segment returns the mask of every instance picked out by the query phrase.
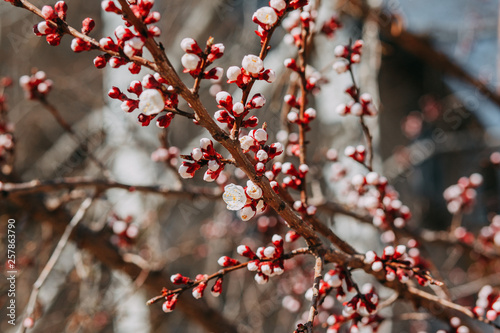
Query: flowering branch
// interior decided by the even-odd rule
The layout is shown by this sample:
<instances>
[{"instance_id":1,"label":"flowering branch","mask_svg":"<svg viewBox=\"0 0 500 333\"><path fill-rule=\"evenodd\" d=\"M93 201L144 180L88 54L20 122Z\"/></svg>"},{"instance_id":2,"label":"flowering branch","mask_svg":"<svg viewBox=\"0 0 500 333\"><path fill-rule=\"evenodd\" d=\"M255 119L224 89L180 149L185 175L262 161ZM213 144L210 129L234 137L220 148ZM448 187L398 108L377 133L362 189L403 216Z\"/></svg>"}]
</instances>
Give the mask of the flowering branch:
<instances>
[{"instance_id":1,"label":"flowering branch","mask_svg":"<svg viewBox=\"0 0 500 333\"><path fill-rule=\"evenodd\" d=\"M172 275L171 280L174 284L185 284L185 286L173 290L164 289L161 295L156 296L150 299L146 304L151 305L162 300L167 299L164 305L164 310L167 305L168 312L172 311L176 304L177 297L185 291L191 289L195 289L192 294L195 295L198 291L202 294L207 282L216 279L218 280L212 289L212 294L215 296L219 296L221 289L222 277L231 272L244 268L248 268L248 270L254 270L252 266L256 266L256 259L241 263L228 257L220 257L219 262L224 268L210 275L205 275L199 274L195 280L192 280L179 274ZM270 259L259 259L259 263L267 263L272 264L293 258L298 255L308 254L312 253L309 248L299 248L288 253L284 253L278 257ZM204 289L195 290L200 287Z\"/></svg>"}]
</instances>

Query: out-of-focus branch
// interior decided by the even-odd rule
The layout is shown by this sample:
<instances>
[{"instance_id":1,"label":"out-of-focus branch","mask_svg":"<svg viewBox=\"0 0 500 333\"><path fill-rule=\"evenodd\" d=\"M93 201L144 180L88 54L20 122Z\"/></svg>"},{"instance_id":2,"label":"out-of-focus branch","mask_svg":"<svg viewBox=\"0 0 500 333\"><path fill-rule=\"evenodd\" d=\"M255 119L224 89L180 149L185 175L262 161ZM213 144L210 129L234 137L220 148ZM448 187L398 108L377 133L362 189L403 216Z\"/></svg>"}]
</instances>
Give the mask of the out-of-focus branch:
<instances>
[{"instance_id":1,"label":"out-of-focus branch","mask_svg":"<svg viewBox=\"0 0 500 333\"><path fill-rule=\"evenodd\" d=\"M60 257L74 229L83 218L85 213L92 203L92 198L88 198L83 201L78 210L66 227L63 234L49 260L34 284L26 309L26 318L33 318L33 316L39 292L44 283ZM27 328L25 325L20 325L19 332L24 333Z\"/></svg>"},{"instance_id":2,"label":"out-of-focus branch","mask_svg":"<svg viewBox=\"0 0 500 333\"><path fill-rule=\"evenodd\" d=\"M137 264L137 260L131 260L125 261L123 257L115 246L110 241L111 233L104 231L94 231L79 223L74 229L70 238L76 241L76 244L79 248L87 251L109 268L121 271L128 275L132 279L136 279L143 274L144 269ZM216 332L220 332L237 333L237 328L217 311L208 306L204 300L196 300L191 297L182 297L177 307L181 311L188 317L205 328L207 331ZM56 233L63 234L67 226L66 222L69 218L67 212L61 208L50 212L43 206L40 196L25 197L21 200L14 200L13 203L21 207L29 206L34 221L46 221L52 225ZM170 275L164 271L150 271L144 282L144 286L150 294L155 294L169 281Z\"/></svg>"},{"instance_id":3,"label":"out-of-focus branch","mask_svg":"<svg viewBox=\"0 0 500 333\"><path fill-rule=\"evenodd\" d=\"M349 0L347 4L342 7L342 11L355 17L370 18L379 24L381 33L387 38L397 44L405 50L445 73L456 77L473 86L498 106L500 106L500 96L491 88L485 83L469 74L465 69L455 63L450 57L434 48L428 39L416 35L406 30L403 26L402 18L392 13L381 11L371 9L364 1L358 0Z\"/></svg>"},{"instance_id":4,"label":"out-of-focus branch","mask_svg":"<svg viewBox=\"0 0 500 333\"><path fill-rule=\"evenodd\" d=\"M80 187L92 187L98 190L105 190L114 188L118 188L126 190L130 192L138 192L155 194L167 197L172 197L188 199L205 198L211 200L216 200L221 198L221 193L219 189L207 188L196 188L184 190L170 190L167 186L155 185L150 186L125 184L109 180L97 179L90 177L68 177L58 179L41 181L35 180L23 183L0 183L0 192L4 196L22 194L20 195L67 189L72 189Z\"/></svg>"},{"instance_id":5,"label":"out-of-focus branch","mask_svg":"<svg viewBox=\"0 0 500 333\"><path fill-rule=\"evenodd\" d=\"M50 112L57 122L72 138L76 143L80 143L80 139L71 126L66 121L62 116L56 107L46 100L45 96L41 95L42 96L37 96L41 104ZM93 162L100 168L106 178L110 178L111 176L110 172L100 160L94 155L92 151L90 151L87 145L83 143L82 148L91 160Z\"/></svg>"}]
</instances>

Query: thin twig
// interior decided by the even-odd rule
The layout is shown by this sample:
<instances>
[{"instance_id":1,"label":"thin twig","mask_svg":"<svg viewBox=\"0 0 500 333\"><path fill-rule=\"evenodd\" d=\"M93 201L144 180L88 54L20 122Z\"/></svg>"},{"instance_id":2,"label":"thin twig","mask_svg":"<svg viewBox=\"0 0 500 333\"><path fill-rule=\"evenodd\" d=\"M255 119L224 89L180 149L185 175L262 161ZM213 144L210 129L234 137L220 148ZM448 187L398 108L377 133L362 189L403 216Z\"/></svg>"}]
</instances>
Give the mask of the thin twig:
<instances>
[{"instance_id":1,"label":"thin twig","mask_svg":"<svg viewBox=\"0 0 500 333\"><path fill-rule=\"evenodd\" d=\"M80 139L71 126L66 121L62 116L56 107L46 100L45 96L41 96L37 96L39 101L52 115L60 126L68 133L75 142L79 144L81 141ZM101 161L94 155L92 151L89 150L87 144L83 144L82 148L88 156L97 166L103 173L106 178L111 178L111 175L109 171Z\"/></svg>"},{"instance_id":2,"label":"thin twig","mask_svg":"<svg viewBox=\"0 0 500 333\"><path fill-rule=\"evenodd\" d=\"M236 265L224 268L214 273L203 278L198 280L192 281L184 286L173 290L169 290L165 293L161 295L156 296L150 299L147 303L147 305L151 305L163 299L168 295L176 294L180 294L187 290L191 289L201 284L209 281L223 276L231 272L242 269L247 267L249 263L253 261L252 259L251 261L240 263ZM292 251L288 253L283 254L281 257L272 259L261 259L260 262L274 262L280 260L287 260L292 258L298 255L309 254L312 252L307 248L300 248Z\"/></svg>"},{"instance_id":3,"label":"thin twig","mask_svg":"<svg viewBox=\"0 0 500 333\"><path fill-rule=\"evenodd\" d=\"M181 190L170 190L167 186L155 185L148 186L140 185L134 185L122 183L110 180L98 179L90 177L68 177L58 179L42 181L38 180L34 180L23 183L1 183L0 191L4 196L17 194L21 195L67 189L71 189L79 187L92 187L98 190L104 190L114 188L118 188L126 190L130 192L138 192L155 194L167 197L172 197L192 199L201 197L212 200L217 200L221 198L221 193L219 189L211 188L196 188Z\"/></svg>"},{"instance_id":4,"label":"thin twig","mask_svg":"<svg viewBox=\"0 0 500 333\"><path fill-rule=\"evenodd\" d=\"M74 229L83 218L87 210L90 206L94 198L87 198L82 203L76 213L68 224L55 249L41 273L35 282L26 308L26 318L33 318L35 308L39 292L61 255ZM20 325L18 332L25 333L27 328L24 325Z\"/></svg>"}]
</instances>

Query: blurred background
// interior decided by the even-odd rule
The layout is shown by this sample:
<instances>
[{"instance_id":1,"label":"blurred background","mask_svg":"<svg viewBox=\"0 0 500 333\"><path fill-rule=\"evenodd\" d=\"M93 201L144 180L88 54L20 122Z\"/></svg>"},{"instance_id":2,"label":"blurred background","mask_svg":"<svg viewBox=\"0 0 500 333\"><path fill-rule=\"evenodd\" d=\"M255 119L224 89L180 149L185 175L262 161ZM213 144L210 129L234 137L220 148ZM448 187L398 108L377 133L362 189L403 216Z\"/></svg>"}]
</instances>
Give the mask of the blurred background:
<instances>
[{"instance_id":1,"label":"blurred background","mask_svg":"<svg viewBox=\"0 0 500 333\"><path fill-rule=\"evenodd\" d=\"M334 46L361 38L366 43L361 63L355 72L362 91L372 93L381 115L368 121L376 143L375 169L387 177L414 214L409 226L431 230L448 230L452 219L442 192L461 177L480 172L485 180L477 191L476 206L461 218L463 225L473 232L490 223L493 216L500 213L499 162L490 158L500 148L500 96L498 92L498 1L360 0L318 1L318 26L335 14L344 25L332 38L319 34L312 46L310 62L325 82L311 103L318 109L318 119L309 135L312 199L342 202L342 187L332 177L332 164L324 155L333 147L341 156L345 146L364 142L357 120L336 115L334 107L347 99L343 92L350 79L331 70ZM222 255L237 257L234 250L241 243L255 248L267 245L274 233L284 234L288 228L271 212L244 223L218 200L220 185L203 183L200 176L187 181L187 188L208 187L207 195L192 200L116 189L104 191L95 199L41 290L35 307L33 332L291 332L310 303L302 296L311 283L313 262L295 260L286 278L258 286L247 271L236 272L224 279L224 292L218 299L209 295L195 302L190 295L183 295L176 312L164 315L159 304L147 307L145 303L169 284L169 275L179 272L187 276L218 271L217 259ZM13 85L5 89L9 120L14 126L15 149L13 159L4 161L0 182L22 182L77 177L102 180L102 172L89 157L89 150L105 167L116 181L136 185L160 185L173 190L183 189L176 174L179 158L156 162L150 156L161 147L177 147L182 154L188 154L207 133L180 116L166 132L153 126L141 127L136 118L138 113L127 114L106 94L113 85L125 91L132 79L140 80L147 70L135 77L123 68L98 70L92 65L96 52L73 53L70 48L71 38L65 35L59 47L53 47L34 35L31 28L41 20L31 13L4 2L0 6L0 77L12 77ZM18 327L12 328L5 319L7 280L0 281L0 332L14 332L19 328L32 287L52 253L67 223L92 189L77 187L0 199L0 235L5 249L7 219L16 218L18 275L16 292ZM268 2L252 0L157 1L154 8L162 14L160 40L174 66L181 72L180 59L183 53L178 43L189 36L202 45L211 36L226 46L225 56L215 64L226 68L240 63L245 54L258 54L260 47L251 14ZM283 59L295 55L296 49L287 42L286 31L280 28L274 35L265 65L278 73L274 85L257 84L252 92L263 92L268 102L258 115L261 122L267 121L271 143L283 137L282 103L291 75L283 66ZM445 280L455 287L479 277L484 267L455 248L448 251L438 242L428 245ZM54 83L48 99L78 136L78 141L63 129L40 102L27 100L18 84L19 77L43 70ZM360 252L379 247L385 242L373 227L356 223L352 218L323 212L321 218L332 223L341 236L351 241ZM75 0L68 2L68 23L79 30L83 18L92 17L97 23L91 36L97 39L111 35L121 19L115 15L102 12L99 5ZM443 325L426 320L384 322L380 332L416 332ZM232 89L228 84L203 84L200 94L209 111L218 108L210 91ZM112 229L116 220L138 229L138 237L121 240ZM473 304L472 291L457 298L463 304ZM240 175L229 168L225 179L238 183ZM500 271L499 260L488 268L491 274ZM348 172L362 170L347 161ZM332 300L325 313L340 305ZM398 311L411 311L411 306L403 304ZM189 86L192 77L181 74ZM49 3L33 1L39 7Z\"/></svg>"}]
</instances>

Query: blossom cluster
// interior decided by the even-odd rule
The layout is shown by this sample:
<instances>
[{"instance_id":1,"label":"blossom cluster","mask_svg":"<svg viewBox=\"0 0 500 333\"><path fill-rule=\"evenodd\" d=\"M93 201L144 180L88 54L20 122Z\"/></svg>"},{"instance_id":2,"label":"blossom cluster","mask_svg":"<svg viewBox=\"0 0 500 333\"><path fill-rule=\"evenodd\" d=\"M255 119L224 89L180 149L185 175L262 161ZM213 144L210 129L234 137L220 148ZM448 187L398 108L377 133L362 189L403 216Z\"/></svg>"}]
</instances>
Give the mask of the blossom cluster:
<instances>
[{"instance_id":1,"label":"blossom cluster","mask_svg":"<svg viewBox=\"0 0 500 333\"><path fill-rule=\"evenodd\" d=\"M279 19L284 16L287 8L287 3L283 0L269 0L269 6L265 6L260 8L253 14L252 19L254 23L258 24L258 28L255 32L261 39L261 44L263 44L268 35L269 31L275 27Z\"/></svg>"},{"instance_id":2,"label":"blossom cluster","mask_svg":"<svg viewBox=\"0 0 500 333\"><path fill-rule=\"evenodd\" d=\"M350 184L353 189L347 193L347 203L355 205L360 208L366 209L373 217L373 224L382 229L389 229L392 225L398 228L403 228L411 217L410 209L398 199L398 194L388 183L387 179L375 172L369 172L367 175L357 174L350 179Z\"/></svg>"},{"instance_id":3,"label":"blossom cluster","mask_svg":"<svg viewBox=\"0 0 500 333\"><path fill-rule=\"evenodd\" d=\"M478 294L478 298L476 302L476 306L473 308L473 312L479 317L484 317L491 321L495 321L500 315L500 292L489 285L484 285L481 289Z\"/></svg>"},{"instance_id":4,"label":"blossom cluster","mask_svg":"<svg viewBox=\"0 0 500 333\"><path fill-rule=\"evenodd\" d=\"M362 288L361 293L357 294L350 300L344 303L342 314L331 314L326 321L328 325L327 333L336 333L340 331L341 327L350 322L350 332L359 332L360 330L369 332L371 331L375 332L380 324L383 320L383 318L376 314L379 301L379 298L373 285L369 284L365 284Z\"/></svg>"},{"instance_id":5,"label":"blossom cluster","mask_svg":"<svg viewBox=\"0 0 500 333\"><path fill-rule=\"evenodd\" d=\"M487 248L492 248L496 247L500 248L500 215L495 215L492 219L490 225L483 227L480 231L478 238L482 245Z\"/></svg>"},{"instance_id":6,"label":"blossom cluster","mask_svg":"<svg viewBox=\"0 0 500 333\"><path fill-rule=\"evenodd\" d=\"M385 277L387 281L393 281L397 278L401 283L407 283L412 276L417 280L420 285L425 286L432 284L440 284L430 277L427 268L427 263L421 258L419 248L412 248L407 252L407 247L403 245L399 245L395 248L392 246L388 246L384 248L382 256L379 257L374 251L368 251L365 255L364 263L372 266L371 269L376 272L385 271Z\"/></svg>"},{"instance_id":7,"label":"blossom cluster","mask_svg":"<svg viewBox=\"0 0 500 333\"><path fill-rule=\"evenodd\" d=\"M94 48L94 47L91 42L78 37L73 39L71 44L71 48L74 52L78 53L79 52L92 50L90 49ZM87 17L89 18L85 18L82 22L82 26L81 31L84 35L87 35L94 29L95 25L95 21L91 18Z\"/></svg>"},{"instance_id":8,"label":"blossom cluster","mask_svg":"<svg viewBox=\"0 0 500 333\"><path fill-rule=\"evenodd\" d=\"M227 70L226 74L228 79L226 83L234 83L241 89L245 89L248 85L248 84L254 80L263 80L271 84L275 79L275 72L271 69L265 69L264 66L263 60L258 56L251 54L244 56L241 67L235 66L230 66Z\"/></svg>"},{"instance_id":9,"label":"blossom cluster","mask_svg":"<svg viewBox=\"0 0 500 333\"><path fill-rule=\"evenodd\" d=\"M476 188L480 186L483 182L483 178L479 173L475 173L467 177L462 177L458 180L457 184L449 186L443 193L443 196L447 202L447 208L449 212L453 214L470 210L473 206L477 195Z\"/></svg>"},{"instance_id":10,"label":"blossom cluster","mask_svg":"<svg viewBox=\"0 0 500 333\"><path fill-rule=\"evenodd\" d=\"M238 254L251 260L247 264L247 269L252 272L256 272L255 281L259 284L263 284L269 281L270 277L283 274L284 270L284 261L282 257L284 250L283 246L284 242L282 236L275 234L272 238L272 246L263 247L259 247L255 252L251 250L249 246L243 245L238 246L237 250ZM221 257L218 262L224 267L232 266L235 260L228 257Z\"/></svg>"},{"instance_id":11,"label":"blossom cluster","mask_svg":"<svg viewBox=\"0 0 500 333\"><path fill-rule=\"evenodd\" d=\"M127 27L133 26L130 22L124 19L125 26L120 25L115 29L114 34L116 38L116 43L111 36L105 37L99 40L99 44L102 49L106 51L112 51L120 54L117 56L111 56L107 53L97 56L94 60L94 65L98 68L104 68L108 62L112 68L117 68L130 62L132 57L137 56L141 56L143 52L143 48L147 37L158 37L161 33L160 29L153 24L159 21L161 17L160 13L151 10L154 4L154 0L139 0L135 3L130 5L130 7L136 17L142 21L148 27L146 36ZM104 11L112 12L122 16L122 10L118 8L113 0L104 0L101 4ZM138 63L131 62L128 68L132 74L138 74L142 68ZM74 43L79 45L79 42Z\"/></svg>"},{"instance_id":12,"label":"blossom cluster","mask_svg":"<svg viewBox=\"0 0 500 333\"><path fill-rule=\"evenodd\" d=\"M212 39L211 37L207 43L207 47L206 51L203 51L195 40L191 38L184 38L181 42L181 47L185 53L181 58L181 62L184 68L184 72L189 74L194 77L198 77L202 71L203 71L215 60L223 56L225 48L223 44L219 43L215 44L212 43ZM223 69L220 67L216 67L204 72L201 78L206 79L218 80L222 78Z\"/></svg>"},{"instance_id":13,"label":"blossom cluster","mask_svg":"<svg viewBox=\"0 0 500 333\"><path fill-rule=\"evenodd\" d=\"M361 57L363 45L363 40L358 40L352 45L338 45L334 50L334 55L339 59L333 64L333 68L336 72L340 74L345 72L349 70L353 64L359 63L361 61Z\"/></svg>"},{"instance_id":14,"label":"blossom cluster","mask_svg":"<svg viewBox=\"0 0 500 333\"><path fill-rule=\"evenodd\" d=\"M246 188L239 185L229 184L224 187L223 199L227 205L227 210L239 211L239 215L244 222L252 218L257 214L261 213L266 209L267 205L263 199L263 190L258 186L248 179Z\"/></svg>"},{"instance_id":15,"label":"blossom cluster","mask_svg":"<svg viewBox=\"0 0 500 333\"><path fill-rule=\"evenodd\" d=\"M157 118L156 125L161 128L167 128L176 114L167 110L175 110L179 104L178 95L173 87L157 73L145 75L141 81L136 80L132 81L127 89L128 92L136 95L138 99L131 99L118 88L114 86L108 93L109 97L122 101L121 107L124 112L131 112L138 108L141 112L138 116L138 120L142 126L148 126L151 122L158 114L167 109L166 113Z\"/></svg>"},{"instance_id":16,"label":"blossom cluster","mask_svg":"<svg viewBox=\"0 0 500 333\"><path fill-rule=\"evenodd\" d=\"M24 91L26 98L32 100L43 98L45 98L50 91L53 85L53 81L47 78L46 73L42 71L38 71L31 76L25 75L21 76L19 80L19 84Z\"/></svg>"},{"instance_id":17,"label":"blossom cluster","mask_svg":"<svg viewBox=\"0 0 500 333\"><path fill-rule=\"evenodd\" d=\"M204 175L203 179L208 182L212 182L216 180L224 169L226 163L223 158L215 149L211 140L203 137L200 141L200 147L194 148L190 155L182 155L181 157L185 159L179 169L179 173L182 178L193 178L196 171L202 167L207 166L207 170Z\"/></svg>"},{"instance_id":18,"label":"blossom cluster","mask_svg":"<svg viewBox=\"0 0 500 333\"><path fill-rule=\"evenodd\" d=\"M355 116L375 116L378 112L373 103L372 98L370 94L366 93L361 94L361 96L357 97L357 89L352 86L344 91L353 98L349 103L345 104L341 104L337 106L336 111L339 115L344 116L348 114L351 114Z\"/></svg>"},{"instance_id":19,"label":"blossom cluster","mask_svg":"<svg viewBox=\"0 0 500 333\"><path fill-rule=\"evenodd\" d=\"M216 99L218 106L221 110L215 111L214 118L219 122L225 124L230 128L233 127L237 118L243 119L252 109L259 109L264 106L266 101L263 95L259 93L254 95L245 105L241 102L233 102L233 97L227 91L221 91L216 94ZM247 119L241 121L240 127L245 128L250 128L258 126L258 119L256 116L252 116Z\"/></svg>"},{"instance_id":20,"label":"blossom cluster","mask_svg":"<svg viewBox=\"0 0 500 333\"><path fill-rule=\"evenodd\" d=\"M257 174L261 175L266 174L270 180L273 180L276 172L274 165L271 173L266 171L266 163L283 153L283 146L278 141L269 145L266 144L268 137L267 131L264 129L251 130L248 135L241 136L239 139L241 149L246 153L251 151L254 153L255 167Z\"/></svg>"},{"instance_id":21,"label":"blossom cluster","mask_svg":"<svg viewBox=\"0 0 500 333\"><path fill-rule=\"evenodd\" d=\"M135 243L136 239L139 234L139 228L137 224L133 223L133 216L127 216L126 218L122 218L115 214L112 214L108 219L108 225L111 229L113 233L111 238L111 242L115 245L120 248L128 248Z\"/></svg>"},{"instance_id":22,"label":"blossom cluster","mask_svg":"<svg viewBox=\"0 0 500 333\"><path fill-rule=\"evenodd\" d=\"M294 44L299 48L305 45L304 37L302 33L302 28L304 28L304 31L310 31L315 29L315 22L318 15L317 11L313 7L307 3L303 2L301 10L295 10L290 13L283 21L282 27L289 33L285 37L285 41L290 44Z\"/></svg>"},{"instance_id":23,"label":"blossom cluster","mask_svg":"<svg viewBox=\"0 0 500 333\"><path fill-rule=\"evenodd\" d=\"M34 33L38 36L45 36L47 43L53 46L59 45L63 35L63 31L59 28L58 24L65 20L68 7L64 1L58 1L53 7L46 5L42 7L41 13L45 20L40 22L33 27Z\"/></svg>"}]
</instances>

